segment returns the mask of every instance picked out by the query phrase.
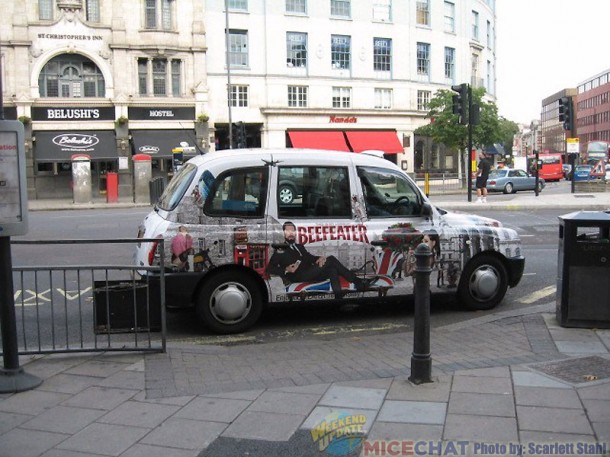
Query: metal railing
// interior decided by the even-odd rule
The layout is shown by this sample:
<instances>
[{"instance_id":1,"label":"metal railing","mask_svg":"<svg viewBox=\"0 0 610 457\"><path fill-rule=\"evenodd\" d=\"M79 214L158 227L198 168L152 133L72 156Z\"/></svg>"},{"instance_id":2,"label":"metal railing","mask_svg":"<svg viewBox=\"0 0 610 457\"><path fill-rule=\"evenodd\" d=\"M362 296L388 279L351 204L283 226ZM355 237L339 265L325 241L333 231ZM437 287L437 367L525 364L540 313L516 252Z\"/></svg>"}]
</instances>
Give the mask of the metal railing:
<instances>
[{"instance_id":1,"label":"metal railing","mask_svg":"<svg viewBox=\"0 0 610 457\"><path fill-rule=\"evenodd\" d=\"M156 267L145 267L133 265L101 265L42 265L13 267L13 279L18 351L20 355L52 353L111 351L139 351L166 352L165 281L163 271ZM128 239L124 240L67 240L45 241L11 241L15 245L32 245L44 256L50 246L71 245L73 249L83 248L84 253L90 254L93 245L124 244L146 242L157 242L160 246L161 259L163 263L163 239ZM153 276L144 274L139 280L138 272L155 272Z\"/></svg>"},{"instance_id":2,"label":"metal railing","mask_svg":"<svg viewBox=\"0 0 610 457\"><path fill-rule=\"evenodd\" d=\"M465 178L456 173L429 173L429 181L430 195L453 194L467 191L467 183ZM416 173L414 179L420 189L424 189L425 185L425 177L424 173Z\"/></svg>"}]
</instances>

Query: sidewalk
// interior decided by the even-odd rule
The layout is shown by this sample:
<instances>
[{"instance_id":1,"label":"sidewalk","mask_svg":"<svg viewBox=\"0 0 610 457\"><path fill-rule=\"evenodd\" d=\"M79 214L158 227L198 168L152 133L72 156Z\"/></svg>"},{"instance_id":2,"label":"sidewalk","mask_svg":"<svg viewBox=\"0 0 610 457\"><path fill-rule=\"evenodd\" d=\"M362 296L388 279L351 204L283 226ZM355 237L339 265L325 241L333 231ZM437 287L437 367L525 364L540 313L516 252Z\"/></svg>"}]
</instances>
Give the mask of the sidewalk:
<instances>
[{"instance_id":1,"label":"sidewalk","mask_svg":"<svg viewBox=\"0 0 610 457\"><path fill-rule=\"evenodd\" d=\"M569 329L557 327L553 302L520 310L499 312L431 330L431 342L433 383L416 386L408 381L413 340L413 332L346 337L330 342L320 339L241 346L172 345L166 354L92 354L43 356L20 361L26 372L43 378L43 384L32 391L0 395L0 457L71 457L96 456L147 457L403 455L518 455L521 448L524 455L610 455L610 330ZM366 436L350 454L348 443L337 438L360 431Z\"/></svg>"}]
</instances>

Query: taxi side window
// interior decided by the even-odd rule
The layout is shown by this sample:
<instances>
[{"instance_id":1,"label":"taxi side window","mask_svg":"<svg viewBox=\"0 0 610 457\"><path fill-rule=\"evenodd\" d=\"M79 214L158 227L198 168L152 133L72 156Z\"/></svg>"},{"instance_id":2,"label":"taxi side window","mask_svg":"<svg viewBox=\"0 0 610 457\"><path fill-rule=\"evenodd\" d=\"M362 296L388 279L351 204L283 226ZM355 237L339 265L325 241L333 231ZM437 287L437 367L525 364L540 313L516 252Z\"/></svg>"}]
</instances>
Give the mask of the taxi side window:
<instances>
[{"instance_id":1,"label":"taxi side window","mask_svg":"<svg viewBox=\"0 0 610 457\"><path fill-rule=\"evenodd\" d=\"M369 218L392 217L398 217L408 215L418 216L421 215L422 205L420 194L411 182L404 176L393 170L374 167L358 167L358 175L361 184L364 197L367 214Z\"/></svg>"},{"instance_id":2,"label":"taxi side window","mask_svg":"<svg viewBox=\"0 0 610 457\"><path fill-rule=\"evenodd\" d=\"M282 218L351 218L351 195L348 169L344 167L278 167L277 199L278 203L278 215Z\"/></svg>"},{"instance_id":3,"label":"taxi side window","mask_svg":"<svg viewBox=\"0 0 610 457\"><path fill-rule=\"evenodd\" d=\"M265 211L268 183L268 168L261 168L237 169L228 171L220 175L213 183L204 205L204 213L211 216L242 217L262 217Z\"/></svg>"}]
</instances>

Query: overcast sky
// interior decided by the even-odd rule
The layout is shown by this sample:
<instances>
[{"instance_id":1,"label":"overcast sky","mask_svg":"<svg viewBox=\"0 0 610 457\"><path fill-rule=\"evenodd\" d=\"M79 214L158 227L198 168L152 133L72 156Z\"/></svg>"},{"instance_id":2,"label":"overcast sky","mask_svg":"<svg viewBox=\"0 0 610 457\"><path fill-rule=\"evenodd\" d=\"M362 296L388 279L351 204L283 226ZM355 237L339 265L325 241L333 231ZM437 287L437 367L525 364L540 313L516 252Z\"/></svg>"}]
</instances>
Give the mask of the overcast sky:
<instances>
[{"instance_id":1,"label":"overcast sky","mask_svg":"<svg viewBox=\"0 0 610 457\"><path fill-rule=\"evenodd\" d=\"M542 100L547 97L565 88L576 88L579 83L610 68L610 0L496 0L497 30L497 103L500 115L512 121L529 125L531 120L540 118Z\"/></svg>"}]
</instances>

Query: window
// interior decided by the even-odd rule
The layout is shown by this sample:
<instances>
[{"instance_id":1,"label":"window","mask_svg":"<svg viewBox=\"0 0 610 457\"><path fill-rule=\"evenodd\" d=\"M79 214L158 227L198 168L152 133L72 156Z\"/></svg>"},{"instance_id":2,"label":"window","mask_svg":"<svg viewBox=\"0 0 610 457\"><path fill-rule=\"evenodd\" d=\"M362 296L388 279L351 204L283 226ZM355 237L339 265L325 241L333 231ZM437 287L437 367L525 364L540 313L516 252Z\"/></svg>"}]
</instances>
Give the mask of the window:
<instances>
[{"instance_id":1,"label":"window","mask_svg":"<svg viewBox=\"0 0 610 457\"><path fill-rule=\"evenodd\" d=\"M336 17L351 18L351 0L330 0L331 8L331 16Z\"/></svg>"},{"instance_id":2,"label":"window","mask_svg":"<svg viewBox=\"0 0 610 457\"><path fill-rule=\"evenodd\" d=\"M231 67L248 67L248 32L244 30L230 30L229 35L229 60Z\"/></svg>"},{"instance_id":3,"label":"window","mask_svg":"<svg viewBox=\"0 0 610 457\"><path fill-rule=\"evenodd\" d=\"M240 85L232 85L230 89L230 105L233 107L248 107L248 86Z\"/></svg>"},{"instance_id":4,"label":"window","mask_svg":"<svg viewBox=\"0 0 610 457\"><path fill-rule=\"evenodd\" d=\"M455 7L454 3L445 1L444 4L444 32L455 33Z\"/></svg>"},{"instance_id":5,"label":"window","mask_svg":"<svg viewBox=\"0 0 610 457\"><path fill-rule=\"evenodd\" d=\"M339 218L351 218L351 193L349 183L349 176L347 168L341 167L280 167L278 171L278 214L280 218L328 217Z\"/></svg>"},{"instance_id":6,"label":"window","mask_svg":"<svg viewBox=\"0 0 610 457\"><path fill-rule=\"evenodd\" d=\"M308 86L288 86L288 107L307 107L308 99Z\"/></svg>"},{"instance_id":7,"label":"window","mask_svg":"<svg viewBox=\"0 0 610 457\"><path fill-rule=\"evenodd\" d=\"M431 97L431 91L419 90L418 89L417 96L417 110L420 111L427 111L428 109Z\"/></svg>"},{"instance_id":8,"label":"window","mask_svg":"<svg viewBox=\"0 0 610 457\"><path fill-rule=\"evenodd\" d=\"M407 215L416 216L421 216L422 203L420 195L406 177L394 170L375 167L358 167L357 171L364 196L366 211L369 218L403 218Z\"/></svg>"},{"instance_id":9,"label":"window","mask_svg":"<svg viewBox=\"0 0 610 457\"><path fill-rule=\"evenodd\" d=\"M145 27L149 29L173 30L172 5L172 0L145 0Z\"/></svg>"},{"instance_id":10,"label":"window","mask_svg":"<svg viewBox=\"0 0 610 457\"><path fill-rule=\"evenodd\" d=\"M39 10L39 20L53 20L53 6L54 0L39 0L38 4Z\"/></svg>"},{"instance_id":11,"label":"window","mask_svg":"<svg viewBox=\"0 0 610 457\"><path fill-rule=\"evenodd\" d=\"M139 58L137 62L138 80L138 85L139 95L146 96L150 95L157 96L164 96L171 95L177 97L182 95L181 85L182 73L182 61L178 59L148 58Z\"/></svg>"},{"instance_id":12,"label":"window","mask_svg":"<svg viewBox=\"0 0 610 457\"><path fill-rule=\"evenodd\" d=\"M351 40L350 36L335 35L331 35L331 64L333 69L350 69Z\"/></svg>"},{"instance_id":13,"label":"window","mask_svg":"<svg viewBox=\"0 0 610 457\"><path fill-rule=\"evenodd\" d=\"M417 0L416 5L416 24L421 25L430 26L430 13L429 0Z\"/></svg>"},{"instance_id":14,"label":"window","mask_svg":"<svg viewBox=\"0 0 610 457\"><path fill-rule=\"evenodd\" d=\"M375 91L375 109L392 109L392 89L376 88Z\"/></svg>"},{"instance_id":15,"label":"window","mask_svg":"<svg viewBox=\"0 0 610 457\"><path fill-rule=\"evenodd\" d=\"M351 108L351 88L347 87L332 87L332 108Z\"/></svg>"},{"instance_id":16,"label":"window","mask_svg":"<svg viewBox=\"0 0 610 457\"><path fill-rule=\"evenodd\" d=\"M392 40L385 38L374 38L374 43L373 61L374 71L379 72L391 72L391 61L392 57L391 52L391 48Z\"/></svg>"},{"instance_id":17,"label":"window","mask_svg":"<svg viewBox=\"0 0 610 457\"><path fill-rule=\"evenodd\" d=\"M300 68L307 68L307 34L305 33L287 32L286 36L287 56L287 66L291 68L295 67Z\"/></svg>"},{"instance_id":18,"label":"window","mask_svg":"<svg viewBox=\"0 0 610 457\"><path fill-rule=\"evenodd\" d=\"M455 74L455 49L453 48L445 47L445 78L452 80L454 80Z\"/></svg>"},{"instance_id":19,"label":"window","mask_svg":"<svg viewBox=\"0 0 610 457\"><path fill-rule=\"evenodd\" d=\"M247 11L248 9L248 0L228 0L228 6L229 10Z\"/></svg>"},{"instance_id":20,"label":"window","mask_svg":"<svg viewBox=\"0 0 610 457\"><path fill-rule=\"evenodd\" d=\"M417 75L429 75L430 61L430 44L426 43L417 43Z\"/></svg>"},{"instance_id":21,"label":"window","mask_svg":"<svg viewBox=\"0 0 610 457\"><path fill-rule=\"evenodd\" d=\"M105 82L102 74L98 67L90 60L83 56L74 54L72 55L60 55L50 60L43 68L39 76L39 88L41 97L66 97L70 98L93 97L105 97Z\"/></svg>"},{"instance_id":22,"label":"window","mask_svg":"<svg viewBox=\"0 0 610 457\"><path fill-rule=\"evenodd\" d=\"M490 49L492 49L492 29L491 22L489 21L487 21L486 35L486 39L487 47Z\"/></svg>"},{"instance_id":23,"label":"window","mask_svg":"<svg viewBox=\"0 0 610 457\"><path fill-rule=\"evenodd\" d=\"M373 21L389 22L392 20L391 9L391 0L374 0L373 5Z\"/></svg>"},{"instance_id":24,"label":"window","mask_svg":"<svg viewBox=\"0 0 610 457\"><path fill-rule=\"evenodd\" d=\"M493 94L494 93L492 85L493 81L493 77L492 64L488 59L487 64L487 71L486 78L487 76L486 87L486 91L491 94Z\"/></svg>"},{"instance_id":25,"label":"window","mask_svg":"<svg viewBox=\"0 0 610 457\"><path fill-rule=\"evenodd\" d=\"M286 0L286 6L285 4L286 12L289 13L297 13L306 14L307 12L307 1L305 0Z\"/></svg>"},{"instance_id":26,"label":"window","mask_svg":"<svg viewBox=\"0 0 610 457\"><path fill-rule=\"evenodd\" d=\"M475 11L472 11L472 39L479 41L479 13Z\"/></svg>"},{"instance_id":27,"label":"window","mask_svg":"<svg viewBox=\"0 0 610 457\"><path fill-rule=\"evenodd\" d=\"M99 0L86 0L86 20L89 22L100 23L100 9Z\"/></svg>"},{"instance_id":28,"label":"window","mask_svg":"<svg viewBox=\"0 0 610 457\"><path fill-rule=\"evenodd\" d=\"M268 167L263 167L245 169L243 168L228 171L220 175L213 183L208 194L203 192L208 188L208 181L210 177L204 172L199 183L201 195L208 195L204 205L204 211L205 215L232 217L263 217L265 210L268 181Z\"/></svg>"}]
</instances>

